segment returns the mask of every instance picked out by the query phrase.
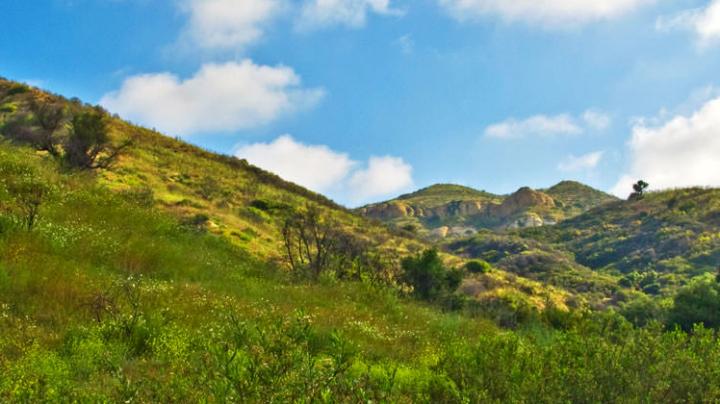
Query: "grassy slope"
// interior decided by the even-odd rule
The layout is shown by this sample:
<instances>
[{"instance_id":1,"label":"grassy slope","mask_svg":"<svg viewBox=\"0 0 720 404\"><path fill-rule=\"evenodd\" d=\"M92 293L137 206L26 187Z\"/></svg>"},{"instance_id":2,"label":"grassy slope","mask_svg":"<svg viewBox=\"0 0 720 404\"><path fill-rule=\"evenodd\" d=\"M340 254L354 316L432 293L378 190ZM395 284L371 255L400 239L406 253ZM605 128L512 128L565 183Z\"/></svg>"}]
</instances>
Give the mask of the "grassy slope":
<instances>
[{"instance_id":1,"label":"grassy slope","mask_svg":"<svg viewBox=\"0 0 720 404\"><path fill-rule=\"evenodd\" d=\"M119 401L158 402L211 400L236 402L343 401L441 402L524 401L696 400L718 397L720 350L710 334L665 334L657 330L631 330L613 320L566 333L547 330L519 333L502 332L486 321L446 313L399 298L390 291L359 283L337 283L327 280L316 285L293 282L273 263L277 218L267 212L247 209L250 198L297 203L315 200L350 225L373 236L383 232L326 201L276 179L267 179L252 196L242 190L245 183L255 189L257 176L271 178L256 169L115 121L113 125L122 137L138 130L139 142L115 169L102 175L63 173L51 159L28 149L0 143L0 180L28 175L53 188L34 231L20 230L9 200L2 199L0 223L0 401ZM180 224L183 219L207 211L215 224L206 230ZM149 186L159 203L152 207L138 190ZM417 242L386 235L388 243L399 248Z\"/></svg>"},{"instance_id":2,"label":"grassy slope","mask_svg":"<svg viewBox=\"0 0 720 404\"><path fill-rule=\"evenodd\" d=\"M398 259L430 247L426 243L400 233L389 231L384 224L369 221L338 205L321 195L314 193L249 164L245 161L212 153L153 131L113 118L111 124L113 136L119 139L133 139L133 144L110 170L100 171L98 181L112 191L136 194L149 190L157 208L182 221L188 221L199 215L207 215L210 219L206 227L209 232L223 237L233 244L246 250L254 257L283 266L281 228L288 209L299 209L309 203L321 206L326 215L334 217L348 230L359 236L379 243L388 256ZM547 287L538 282L500 271L487 275L497 287L485 292L482 297L489 298L496 294L512 293L541 308L547 300L556 301L561 307L570 294L557 288ZM7 90L18 84L0 80L0 104L13 104L15 113L27 110L30 99L57 99L63 102L69 102L36 89L9 95ZM461 265L464 260L448 254L445 258L450 265ZM470 192L474 196L479 192L457 186L459 191ZM262 204L271 207L259 209Z\"/></svg>"},{"instance_id":3,"label":"grassy slope","mask_svg":"<svg viewBox=\"0 0 720 404\"><path fill-rule=\"evenodd\" d=\"M52 164L28 150L2 145L0 149L0 170L6 174L8 167L27 167L55 189L52 201L44 206L39 223L33 233L20 230L11 224L11 217L3 215L0 236L0 326L0 367L6 376L0 378L0 398L19 398L26 394L52 394L38 389L62 388L61 383L72 383L80 396L94 393L124 399L119 372L132 384L147 379L161 384L175 382L172 372L185 373L192 364L163 356L176 354L172 350L186 350L200 338L212 338L211 327L222 328L230 315L259 326L279 319L290 318L300 309L320 335L336 330L354 343L366 360L384 359L412 367L452 339L495 332L489 323L441 313L421 305L401 301L391 293L360 284L299 284L288 282L285 275L223 238L178 225L176 220L156 209L145 208L99 184L89 175L61 175ZM140 322L129 339L113 336L115 326L131 313L131 302L123 290L131 284L138 296ZM13 378L25 365L40 367L30 372L38 380ZM35 363L34 356L45 356L63 371L59 376L43 363ZM95 306L101 297L113 302L113 308ZM190 385L176 394L191 395ZM96 354L109 355L104 359L98 358L90 357ZM99 311L103 322L94 321ZM44 387L36 383L51 383Z\"/></svg>"}]
</instances>

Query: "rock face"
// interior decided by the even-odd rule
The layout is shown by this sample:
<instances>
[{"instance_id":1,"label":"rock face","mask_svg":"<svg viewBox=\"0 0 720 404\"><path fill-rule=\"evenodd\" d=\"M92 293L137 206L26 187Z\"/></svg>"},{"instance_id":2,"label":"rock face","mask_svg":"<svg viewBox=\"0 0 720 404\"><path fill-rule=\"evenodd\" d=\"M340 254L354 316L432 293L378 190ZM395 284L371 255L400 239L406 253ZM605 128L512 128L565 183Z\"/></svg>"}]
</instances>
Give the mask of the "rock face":
<instances>
[{"instance_id":1,"label":"rock face","mask_svg":"<svg viewBox=\"0 0 720 404\"><path fill-rule=\"evenodd\" d=\"M528 213L514 220L507 224L506 229L517 229L537 227L542 227L540 226L552 224L546 221L538 215L533 213Z\"/></svg>"},{"instance_id":2,"label":"rock face","mask_svg":"<svg viewBox=\"0 0 720 404\"><path fill-rule=\"evenodd\" d=\"M371 206L361 209L360 213L365 216L384 221L391 220L408 216L414 216L414 212L413 208L403 203L394 201Z\"/></svg>"},{"instance_id":3,"label":"rock face","mask_svg":"<svg viewBox=\"0 0 720 404\"><path fill-rule=\"evenodd\" d=\"M496 215L503 217L508 217L525 211L531 208L545 208L550 209L556 206L555 202L552 197L544 193L537 191L535 191L527 187L523 187L506 199L503 202L500 206L496 208Z\"/></svg>"},{"instance_id":4,"label":"rock face","mask_svg":"<svg viewBox=\"0 0 720 404\"><path fill-rule=\"evenodd\" d=\"M408 198L399 199L362 208L358 211L366 216L387 222L400 221L405 218L416 218L427 227L432 238L459 237L466 237L475 233L480 228L513 229L542 226L555 223L557 219L551 213L559 209L560 204L546 193L524 187L507 197L484 194L476 198L472 197L465 199L436 199L432 201Z\"/></svg>"},{"instance_id":5,"label":"rock face","mask_svg":"<svg viewBox=\"0 0 720 404\"><path fill-rule=\"evenodd\" d=\"M366 216L381 220L390 220L405 217L414 217L432 219L438 218L443 219L453 216L473 216L483 214L487 211L487 205L480 201L456 201L436 207L420 207L412 206L400 201L393 201L362 208L360 209L360 213Z\"/></svg>"},{"instance_id":6,"label":"rock face","mask_svg":"<svg viewBox=\"0 0 720 404\"><path fill-rule=\"evenodd\" d=\"M465 227L457 226L455 227L441 226L430 231L430 236L433 238L445 238L451 236L466 237L471 236L477 233L476 229L469 227Z\"/></svg>"}]
</instances>

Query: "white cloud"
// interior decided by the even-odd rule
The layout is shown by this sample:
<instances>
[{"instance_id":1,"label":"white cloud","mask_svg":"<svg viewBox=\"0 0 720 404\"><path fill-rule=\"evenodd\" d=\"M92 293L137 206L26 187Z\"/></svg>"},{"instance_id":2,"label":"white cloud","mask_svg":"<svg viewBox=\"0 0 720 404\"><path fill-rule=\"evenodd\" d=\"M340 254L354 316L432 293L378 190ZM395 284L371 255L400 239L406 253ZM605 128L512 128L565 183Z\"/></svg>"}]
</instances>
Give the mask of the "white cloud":
<instances>
[{"instance_id":1,"label":"white cloud","mask_svg":"<svg viewBox=\"0 0 720 404\"><path fill-rule=\"evenodd\" d=\"M412 185L412 167L400 158L391 156L371 157L365 165L351 159L346 153L337 152L324 145L308 145L298 142L289 135L284 135L269 143L258 143L239 147L235 153L236 157L247 159L250 163L277 174L283 178L318 192L326 192L354 202L361 202L405 190Z\"/></svg>"},{"instance_id":2,"label":"white cloud","mask_svg":"<svg viewBox=\"0 0 720 404\"><path fill-rule=\"evenodd\" d=\"M382 157L372 157L370 158L366 169L355 172L349 182L352 190L353 197L359 200L365 200L369 198L386 195L408 188L413 185L412 172L412 167L400 158L389 156Z\"/></svg>"},{"instance_id":3,"label":"white cloud","mask_svg":"<svg viewBox=\"0 0 720 404\"><path fill-rule=\"evenodd\" d=\"M289 112L315 105L323 95L322 89L301 89L301 80L291 68L282 66L275 67L258 65L247 59L239 63L205 64L193 77L183 80L170 73L149 74L133 76L126 79L119 90L105 95L100 102L107 109L133 121L176 135L186 135L206 133L226 133L266 124Z\"/></svg>"},{"instance_id":4,"label":"white cloud","mask_svg":"<svg viewBox=\"0 0 720 404\"><path fill-rule=\"evenodd\" d=\"M601 131L606 129L611 123L611 118L605 113L595 110L587 110L579 117L574 117L568 114L562 114L551 116L541 114L520 120L513 118L488 126L484 132L486 137L502 139L511 139L520 138L528 136L542 136L546 137L560 135L576 135L584 133L590 130L595 131Z\"/></svg>"},{"instance_id":5,"label":"white cloud","mask_svg":"<svg viewBox=\"0 0 720 404\"><path fill-rule=\"evenodd\" d=\"M561 27L574 26L594 21L615 18L633 11L643 5L651 3L655 0L438 0L441 6L447 9L452 16L459 20L470 20L488 16L498 16L507 21L513 22L520 21L550 27Z\"/></svg>"},{"instance_id":6,"label":"white cloud","mask_svg":"<svg viewBox=\"0 0 720 404\"><path fill-rule=\"evenodd\" d=\"M402 11L391 7L390 0L306 0L301 9L297 24L297 28L301 30L312 30L327 27L343 25L353 28L363 27L366 23L367 17L369 13L373 13L383 15L402 15Z\"/></svg>"},{"instance_id":7,"label":"white cloud","mask_svg":"<svg viewBox=\"0 0 720 404\"><path fill-rule=\"evenodd\" d=\"M593 169L597 167L597 166L604 156L604 152L600 151L596 151L584 155L578 156L570 155L558 164L558 170L566 172L573 172Z\"/></svg>"},{"instance_id":8,"label":"white cloud","mask_svg":"<svg viewBox=\"0 0 720 404\"><path fill-rule=\"evenodd\" d=\"M678 29L689 29L695 32L699 40L701 45L706 46L716 41L720 40L720 0L713 0L704 8L699 8L687 10L670 17L659 17L656 23L656 29L663 31L668 31Z\"/></svg>"},{"instance_id":9,"label":"white cloud","mask_svg":"<svg viewBox=\"0 0 720 404\"><path fill-rule=\"evenodd\" d=\"M714 0L700 15L695 24L696 31L703 40L713 40L720 39L720 0Z\"/></svg>"},{"instance_id":10,"label":"white cloud","mask_svg":"<svg viewBox=\"0 0 720 404\"><path fill-rule=\"evenodd\" d=\"M701 185L702 186L720 186L720 123L720 97L709 101L698 110L689 116L676 116L660 126L647 126L639 121L633 128L633 133L629 145L632 155L632 163L628 172L622 176L612 191L619 196L626 196L631 190L631 184L640 179L645 180L655 189Z\"/></svg>"},{"instance_id":11,"label":"white cloud","mask_svg":"<svg viewBox=\"0 0 720 404\"><path fill-rule=\"evenodd\" d=\"M335 152L326 146L305 145L296 141L289 135L284 135L269 143L257 143L238 148L235 153L237 157L246 159L252 164L272 172L287 180L319 192L327 191L336 186L346 178L351 170L356 164L347 154Z\"/></svg>"},{"instance_id":12,"label":"white cloud","mask_svg":"<svg viewBox=\"0 0 720 404\"><path fill-rule=\"evenodd\" d=\"M595 110L588 110L583 113L582 118L586 125L591 128L597 130L604 130L608 128L611 124L611 120L610 116L605 113Z\"/></svg>"},{"instance_id":13,"label":"white cloud","mask_svg":"<svg viewBox=\"0 0 720 404\"><path fill-rule=\"evenodd\" d=\"M182 36L181 43L187 43L208 50L240 50L260 39L263 34L263 26L279 13L283 6L282 0L182 0L181 6L184 11L189 14L189 22Z\"/></svg>"},{"instance_id":14,"label":"white cloud","mask_svg":"<svg viewBox=\"0 0 720 404\"><path fill-rule=\"evenodd\" d=\"M552 116L538 115L522 120L517 120L512 118L502 122L488 126L485 130L485 135L489 137L507 139L535 135L543 136L563 134L564 135L572 135L582 133L582 128L578 126L572 117L566 114Z\"/></svg>"}]
</instances>

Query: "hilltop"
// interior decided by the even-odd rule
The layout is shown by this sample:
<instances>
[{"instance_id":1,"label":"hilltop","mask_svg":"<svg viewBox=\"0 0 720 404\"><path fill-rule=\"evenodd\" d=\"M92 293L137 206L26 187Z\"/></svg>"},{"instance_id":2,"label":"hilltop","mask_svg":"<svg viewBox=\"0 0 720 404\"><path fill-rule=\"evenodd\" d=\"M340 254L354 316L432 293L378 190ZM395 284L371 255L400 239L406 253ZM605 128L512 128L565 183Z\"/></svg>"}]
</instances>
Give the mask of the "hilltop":
<instances>
[{"instance_id":1,"label":"hilltop","mask_svg":"<svg viewBox=\"0 0 720 404\"><path fill-rule=\"evenodd\" d=\"M361 214L390 224L395 227L418 232L423 236L432 238L459 237L471 235L482 229L508 229L532 227L555 224L605 203L616 200L613 196L579 183L570 181L565 181L545 190L535 190L525 187L510 195L497 195L463 186L446 184L434 185L392 200L366 206L358 209Z\"/></svg>"},{"instance_id":2,"label":"hilltop","mask_svg":"<svg viewBox=\"0 0 720 404\"><path fill-rule=\"evenodd\" d=\"M574 181L563 181L547 189L541 191L552 197L558 203L565 214L565 218L570 218L604 204L609 202L618 201L616 197L581 183Z\"/></svg>"}]
</instances>

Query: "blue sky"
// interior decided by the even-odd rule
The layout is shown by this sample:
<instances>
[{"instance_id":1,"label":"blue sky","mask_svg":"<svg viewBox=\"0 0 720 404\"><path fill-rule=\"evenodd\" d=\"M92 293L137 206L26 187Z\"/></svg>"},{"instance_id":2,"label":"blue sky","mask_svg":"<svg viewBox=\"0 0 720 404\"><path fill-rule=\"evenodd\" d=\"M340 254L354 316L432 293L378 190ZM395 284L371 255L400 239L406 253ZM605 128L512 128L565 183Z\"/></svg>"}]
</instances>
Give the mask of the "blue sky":
<instances>
[{"instance_id":1,"label":"blue sky","mask_svg":"<svg viewBox=\"0 0 720 404\"><path fill-rule=\"evenodd\" d=\"M575 179L621 195L641 176L657 188L697 185L720 186L720 80L720 0L544 0L62 0L8 0L0 3L3 31L0 40L0 75L102 105L130 120L222 153L238 155L351 206L374 201L438 182L454 182L498 193L510 193L521 186L547 187L563 179Z\"/></svg>"}]
</instances>

